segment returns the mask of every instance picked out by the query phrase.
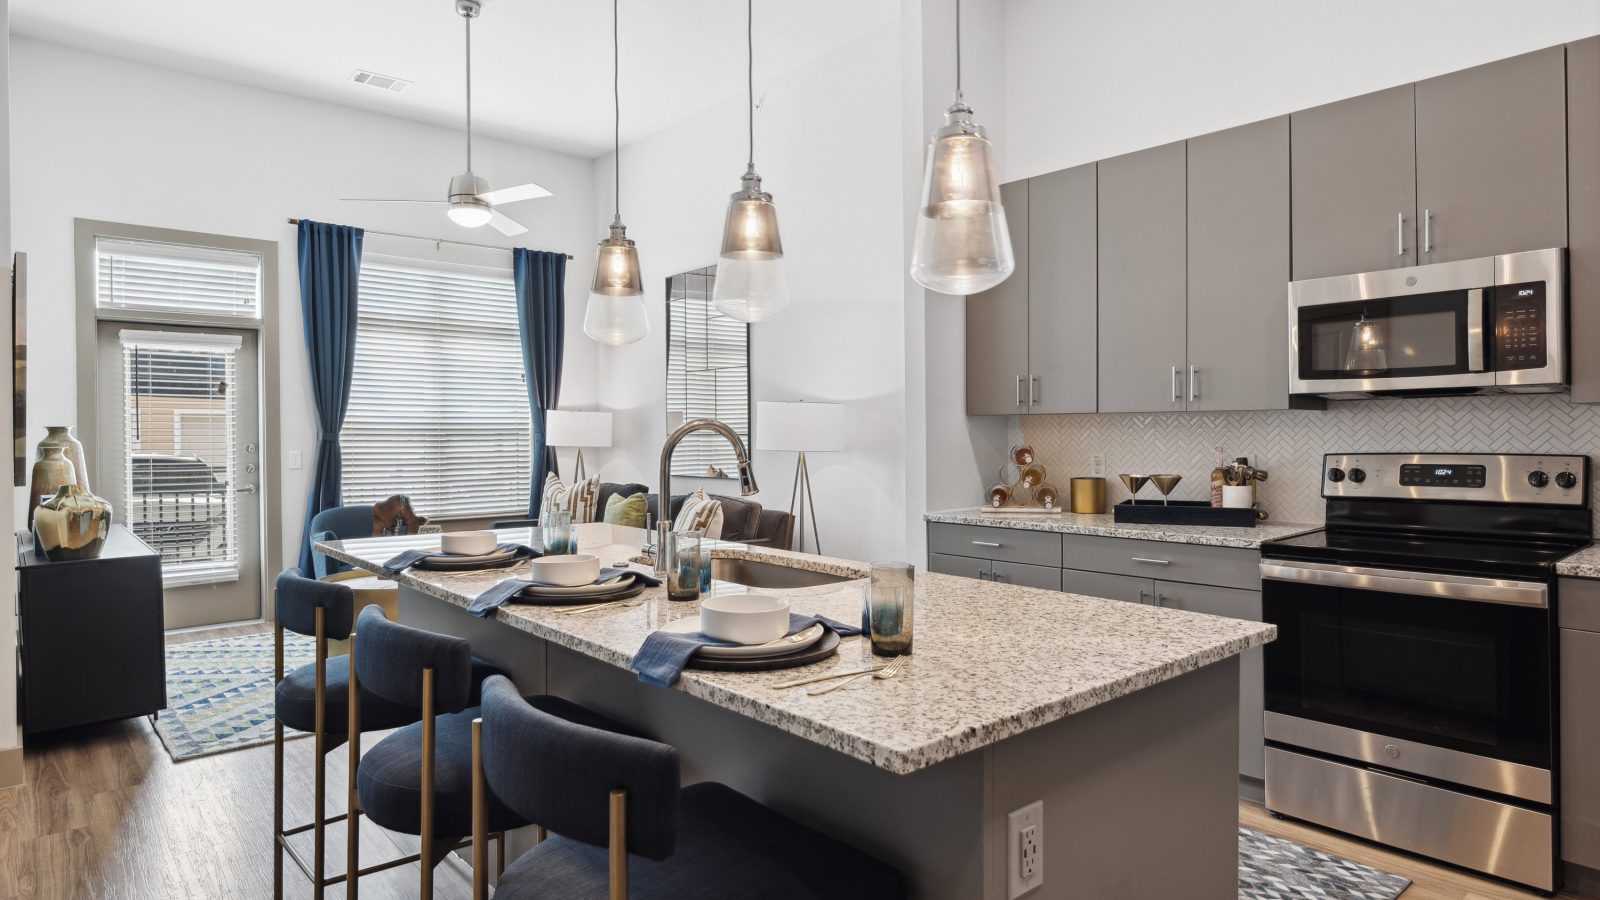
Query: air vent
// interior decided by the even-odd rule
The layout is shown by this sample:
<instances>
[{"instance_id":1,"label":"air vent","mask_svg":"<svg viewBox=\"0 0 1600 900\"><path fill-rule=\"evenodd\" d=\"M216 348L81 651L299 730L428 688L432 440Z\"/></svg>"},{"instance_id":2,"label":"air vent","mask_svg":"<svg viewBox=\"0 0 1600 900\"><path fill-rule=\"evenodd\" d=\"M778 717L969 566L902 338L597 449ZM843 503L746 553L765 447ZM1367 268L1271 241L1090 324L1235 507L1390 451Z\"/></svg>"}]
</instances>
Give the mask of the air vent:
<instances>
[{"instance_id":1,"label":"air vent","mask_svg":"<svg viewBox=\"0 0 1600 900\"><path fill-rule=\"evenodd\" d=\"M402 92L411 86L413 82L391 76L384 75L366 70L356 69L350 78L353 82L393 92Z\"/></svg>"}]
</instances>

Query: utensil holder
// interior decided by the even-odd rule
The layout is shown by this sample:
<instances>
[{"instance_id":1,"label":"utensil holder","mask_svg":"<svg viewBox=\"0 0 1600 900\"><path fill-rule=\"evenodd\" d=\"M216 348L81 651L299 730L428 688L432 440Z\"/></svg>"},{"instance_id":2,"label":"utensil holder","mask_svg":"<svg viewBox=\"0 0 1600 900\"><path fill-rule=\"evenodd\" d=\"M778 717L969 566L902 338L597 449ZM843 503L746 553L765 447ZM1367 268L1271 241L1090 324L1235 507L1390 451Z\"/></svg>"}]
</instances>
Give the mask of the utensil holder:
<instances>
[{"instance_id":1,"label":"utensil holder","mask_svg":"<svg viewBox=\"0 0 1600 900\"><path fill-rule=\"evenodd\" d=\"M1076 514L1102 514L1106 512L1107 489L1106 480L1101 477L1075 477L1070 480L1070 511Z\"/></svg>"}]
</instances>

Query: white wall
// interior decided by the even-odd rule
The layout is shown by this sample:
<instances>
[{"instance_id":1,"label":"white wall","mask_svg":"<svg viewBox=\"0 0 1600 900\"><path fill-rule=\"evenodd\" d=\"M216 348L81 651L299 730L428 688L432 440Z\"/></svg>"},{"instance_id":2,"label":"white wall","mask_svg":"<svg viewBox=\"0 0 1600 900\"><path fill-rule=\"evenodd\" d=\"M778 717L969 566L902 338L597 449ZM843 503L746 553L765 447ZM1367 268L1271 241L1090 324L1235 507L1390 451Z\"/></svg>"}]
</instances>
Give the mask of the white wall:
<instances>
[{"instance_id":1,"label":"white wall","mask_svg":"<svg viewBox=\"0 0 1600 900\"><path fill-rule=\"evenodd\" d=\"M29 254L31 279L29 424L35 441L47 424L76 422L77 378L94 378L95 362L74 360L74 217L278 241L280 359L267 361L267 373L280 382L281 432L277 453L301 450L309 461L316 440L300 315L294 226L286 218L309 218L397 232L511 246L514 242L490 230L454 227L437 207L339 202L339 197L434 197L442 194L450 176L464 167L464 141L459 132L15 37L12 42L13 172L14 244ZM531 229L514 243L575 254L567 279L568 327L562 400L571 406L594 403L596 349L579 331L588 275L587 251L594 238L592 161L481 138L475 142L475 169L497 187L535 179L556 195L507 210ZM286 561L297 553L309 469L284 472L282 535ZM369 236L367 251L429 257L434 245ZM509 265L508 253L461 250L453 257Z\"/></svg>"},{"instance_id":2,"label":"white wall","mask_svg":"<svg viewBox=\"0 0 1600 900\"><path fill-rule=\"evenodd\" d=\"M810 457L823 550L853 558L901 558L905 555L904 523L905 400L901 234L899 35L890 26L770 80L758 81L756 164L778 209L794 305L780 317L752 327L752 388L755 400L828 400L846 403L846 451ZM639 247L652 333L638 344L601 350L600 398L615 414L615 447L604 456L600 474L607 481L639 481L656 487L658 456L664 435L665 374L664 279L675 273L716 263L725 204L744 168L746 143L743 101L724 104L623 149L622 215ZM792 453L757 452L754 461L763 490L756 499L767 507L787 508L794 464ZM596 213L590 239L598 241L610 219L612 159L596 165ZM714 492L737 493L734 483L677 478L676 491L703 484Z\"/></svg>"},{"instance_id":3,"label":"white wall","mask_svg":"<svg viewBox=\"0 0 1600 900\"><path fill-rule=\"evenodd\" d=\"M1593 0L1344 0L1337 2L1126 0L1093 3L1052 0L1004 0L1005 110L1009 127L1004 152L1005 181L1032 176L1437 75L1600 32L1600 4Z\"/></svg>"},{"instance_id":4,"label":"white wall","mask_svg":"<svg viewBox=\"0 0 1600 900\"><path fill-rule=\"evenodd\" d=\"M9 268L12 256L10 232L10 135L9 112L10 54L9 45L0 43L0 261L0 269ZM17 621L13 615L0 616L0 752L18 746L20 737L17 727L15 647ZM11 535L14 529L14 507L18 489L13 489L13 503L0 503L0 535ZM13 566L0 567L0 597L14 597L16 573ZM0 435L10 436L12 432L12 406L10 402L0 402ZM0 348L12 347L12 322L8 316L0 315ZM8 29L8 0L0 0L0 30ZM0 281L0 290L9 290L9 286ZM4 787L7 780L0 776L0 787ZM10 473L0 473L9 483ZM0 382L10 384L8 378ZM9 306L0 304L0 310Z\"/></svg>"}]
</instances>

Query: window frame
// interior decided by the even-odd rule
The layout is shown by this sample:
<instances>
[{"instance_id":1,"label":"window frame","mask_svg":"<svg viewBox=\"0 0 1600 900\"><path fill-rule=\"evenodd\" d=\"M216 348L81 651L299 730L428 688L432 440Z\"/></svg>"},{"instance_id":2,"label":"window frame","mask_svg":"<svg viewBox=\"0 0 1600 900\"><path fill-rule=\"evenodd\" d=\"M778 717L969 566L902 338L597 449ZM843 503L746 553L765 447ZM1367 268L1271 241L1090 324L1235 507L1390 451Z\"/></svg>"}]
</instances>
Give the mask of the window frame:
<instances>
[{"instance_id":1,"label":"window frame","mask_svg":"<svg viewBox=\"0 0 1600 900\"><path fill-rule=\"evenodd\" d=\"M717 275L717 264L669 275L664 281L664 332L665 338L663 371L664 385L668 392L664 401L664 413L671 414L670 386L672 375L672 351L673 333L672 329L674 294L674 280L684 276L705 275L710 277L712 286ZM742 323L744 337L745 399L747 430L742 436L748 451L753 452L757 424L755 414L756 406L753 387L753 360L751 323ZM733 450L730 446L726 451L730 465L726 470L729 474L722 476L710 476L702 472L688 473L676 471L676 455L669 476L679 478L696 478L733 481L738 481ZM730 321L738 321L725 316Z\"/></svg>"}]
</instances>

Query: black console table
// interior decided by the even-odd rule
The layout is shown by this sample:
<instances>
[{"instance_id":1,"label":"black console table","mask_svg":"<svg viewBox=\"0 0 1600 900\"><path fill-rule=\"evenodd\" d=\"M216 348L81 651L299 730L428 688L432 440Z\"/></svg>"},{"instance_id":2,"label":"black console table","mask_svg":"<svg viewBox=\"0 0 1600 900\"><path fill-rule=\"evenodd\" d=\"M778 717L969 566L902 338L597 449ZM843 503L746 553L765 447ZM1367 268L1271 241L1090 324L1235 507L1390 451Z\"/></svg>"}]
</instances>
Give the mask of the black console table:
<instances>
[{"instance_id":1,"label":"black console table","mask_svg":"<svg viewBox=\"0 0 1600 900\"><path fill-rule=\"evenodd\" d=\"M96 559L50 562L35 551L30 533L17 534L21 724L25 733L33 734L73 726L151 714L166 707L162 570L159 555L122 525L113 525L101 555Z\"/></svg>"}]
</instances>

